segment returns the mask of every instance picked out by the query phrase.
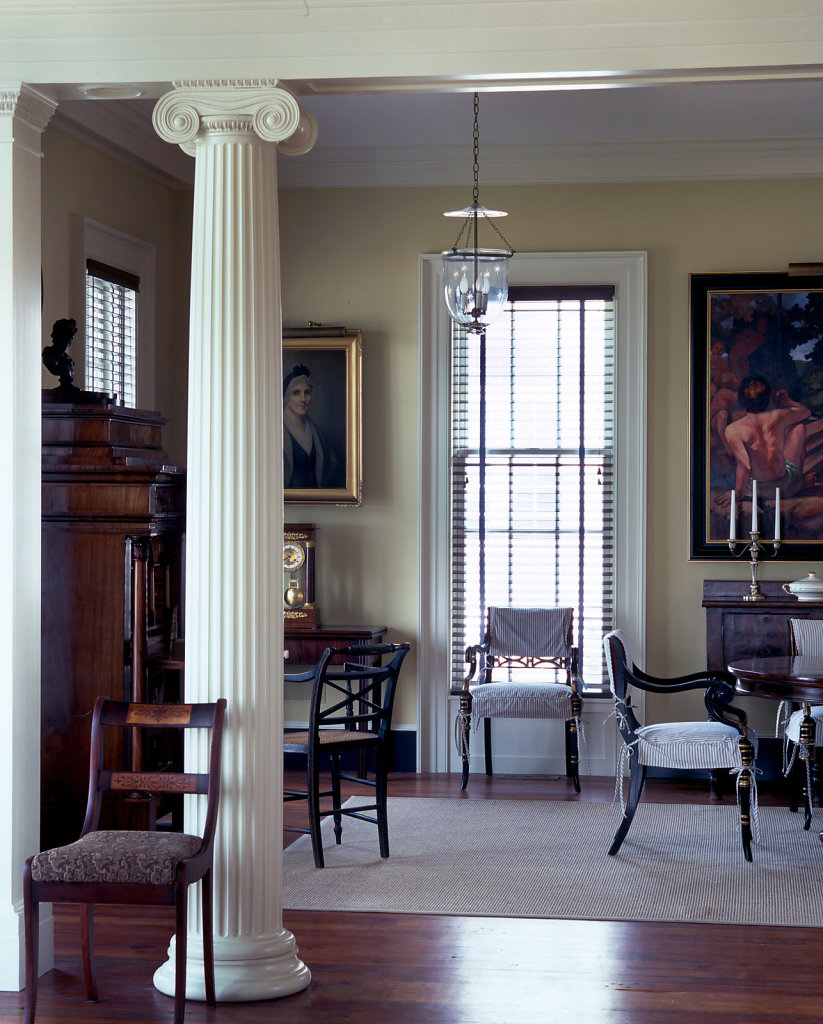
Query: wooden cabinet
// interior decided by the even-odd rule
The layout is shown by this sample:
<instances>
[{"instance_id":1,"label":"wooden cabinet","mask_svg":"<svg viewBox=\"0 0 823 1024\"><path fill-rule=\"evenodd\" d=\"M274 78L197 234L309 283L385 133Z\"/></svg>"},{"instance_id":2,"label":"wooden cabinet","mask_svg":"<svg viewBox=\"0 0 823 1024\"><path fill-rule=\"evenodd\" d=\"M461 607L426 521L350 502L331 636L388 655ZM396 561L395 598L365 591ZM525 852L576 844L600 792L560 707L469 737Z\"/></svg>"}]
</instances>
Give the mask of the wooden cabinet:
<instances>
[{"instance_id":1,"label":"wooden cabinet","mask_svg":"<svg viewBox=\"0 0 823 1024\"><path fill-rule=\"evenodd\" d=\"M329 626L312 630L284 630L285 668L286 672L294 670L294 666L313 665L317 663L327 647L341 647L359 644L374 644L381 643L387 631L387 626Z\"/></svg>"},{"instance_id":2,"label":"wooden cabinet","mask_svg":"<svg viewBox=\"0 0 823 1024\"><path fill-rule=\"evenodd\" d=\"M160 444L163 419L158 413L97 405L44 402L42 464L41 827L42 849L77 839L84 816L88 782L88 755L91 710L98 694L120 699L146 699L146 659L182 628L182 575L184 555L184 478L182 469L171 465ZM143 756L143 751L115 751L126 766Z\"/></svg>"},{"instance_id":3,"label":"wooden cabinet","mask_svg":"<svg viewBox=\"0 0 823 1024\"><path fill-rule=\"evenodd\" d=\"M823 601L800 601L784 592L780 582L760 582L766 600L758 602L745 602L742 597L749 591L746 581L704 581L703 606L706 610L707 664L708 669L725 669L730 662L739 659L786 655L790 653L789 618L823 618Z\"/></svg>"}]
</instances>

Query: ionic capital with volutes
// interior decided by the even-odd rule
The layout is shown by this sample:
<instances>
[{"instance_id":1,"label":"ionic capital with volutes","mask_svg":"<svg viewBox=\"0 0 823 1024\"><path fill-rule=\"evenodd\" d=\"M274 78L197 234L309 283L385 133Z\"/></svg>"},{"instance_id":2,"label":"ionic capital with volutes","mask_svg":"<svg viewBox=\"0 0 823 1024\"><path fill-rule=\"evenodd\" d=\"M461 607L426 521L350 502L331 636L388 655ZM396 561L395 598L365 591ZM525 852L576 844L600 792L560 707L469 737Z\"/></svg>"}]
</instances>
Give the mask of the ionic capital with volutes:
<instances>
[{"instance_id":1,"label":"ionic capital with volutes","mask_svg":"<svg viewBox=\"0 0 823 1024\"><path fill-rule=\"evenodd\" d=\"M316 141L317 127L311 114L301 109L293 95L287 90L277 85L277 80L190 81L174 82L175 89L161 98L153 110L153 127L165 141L178 144L186 152L193 156L196 138L211 135L255 135L265 142L286 143L291 154L297 145L301 152L308 152Z\"/></svg>"}]
</instances>

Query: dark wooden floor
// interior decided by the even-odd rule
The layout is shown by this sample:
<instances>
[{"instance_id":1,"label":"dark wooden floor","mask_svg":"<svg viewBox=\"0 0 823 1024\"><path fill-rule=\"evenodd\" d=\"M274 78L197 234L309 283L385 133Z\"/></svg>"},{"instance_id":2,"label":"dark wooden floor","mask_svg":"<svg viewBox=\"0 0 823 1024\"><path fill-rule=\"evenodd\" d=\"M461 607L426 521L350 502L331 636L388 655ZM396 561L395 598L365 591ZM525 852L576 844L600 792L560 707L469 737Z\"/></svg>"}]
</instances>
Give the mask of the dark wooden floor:
<instances>
[{"instance_id":1,"label":"dark wooden floor","mask_svg":"<svg viewBox=\"0 0 823 1024\"><path fill-rule=\"evenodd\" d=\"M314 980L305 992L273 1002L222 1004L213 1012L197 1001L187 1004L186 1023L211 1022L225 1024L379 1024L741 1024L782 1024L823 1020L823 930L794 928L742 928L738 926L471 918L408 915L284 912L284 925L293 932ZM37 1020L42 1024L137 1022L151 1024L170 1022L171 1000L157 992L150 981L155 967L164 960L173 924L167 911L139 912L104 908L98 911L97 951L100 1003L85 1003L76 941L77 919L74 909L56 908L56 968L41 979ZM614 782L584 778L582 795L576 796L566 780L471 777L468 799L531 797L582 800L611 800ZM460 796L456 778L440 776L396 776L390 790L397 796ZM643 799L667 802L707 800L707 787L701 783L651 782ZM0 1024L22 1021L22 994L0 993ZM761 804L783 802L783 796L761 786ZM820 878L810 879L812 899L820 900ZM455 887L460 885L460 864L455 862Z\"/></svg>"}]
</instances>

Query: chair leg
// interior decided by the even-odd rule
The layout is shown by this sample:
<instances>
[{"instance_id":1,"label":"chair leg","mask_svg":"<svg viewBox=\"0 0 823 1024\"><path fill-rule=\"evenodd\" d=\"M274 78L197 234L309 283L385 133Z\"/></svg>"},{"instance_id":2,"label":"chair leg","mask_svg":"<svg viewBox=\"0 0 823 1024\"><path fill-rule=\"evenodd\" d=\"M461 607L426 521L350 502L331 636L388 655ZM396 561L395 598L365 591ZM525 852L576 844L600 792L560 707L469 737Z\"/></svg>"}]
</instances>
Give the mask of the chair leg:
<instances>
[{"instance_id":1,"label":"chair leg","mask_svg":"<svg viewBox=\"0 0 823 1024\"><path fill-rule=\"evenodd\" d=\"M491 718L484 718L484 748L485 766L486 776L493 776L492 757L491 726Z\"/></svg>"},{"instance_id":2,"label":"chair leg","mask_svg":"<svg viewBox=\"0 0 823 1024\"><path fill-rule=\"evenodd\" d=\"M202 878L202 920L205 992L207 1005L212 1007L216 1006L216 1000L214 970L213 917L213 898L211 869Z\"/></svg>"},{"instance_id":3,"label":"chair leg","mask_svg":"<svg viewBox=\"0 0 823 1024\"><path fill-rule=\"evenodd\" d=\"M750 740L746 737L741 737L738 742L741 756L741 764L745 770L740 774L738 789L741 836L745 860L752 861L751 843L752 839L752 776L750 772L754 765L754 749Z\"/></svg>"},{"instance_id":4,"label":"chair leg","mask_svg":"<svg viewBox=\"0 0 823 1024\"><path fill-rule=\"evenodd\" d=\"M795 751L795 759L793 764L786 779L789 797L789 808L792 813L796 813L798 811L803 789L802 774L806 769Z\"/></svg>"},{"instance_id":5,"label":"chair leg","mask_svg":"<svg viewBox=\"0 0 823 1024\"><path fill-rule=\"evenodd\" d=\"M25 997L24 1024L33 1024L36 1010L39 960L39 903L33 899L30 866L27 862L24 869L24 912L25 934L25 953L26 959L25 978L26 984Z\"/></svg>"},{"instance_id":6,"label":"chair leg","mask_svg":"<svg viewBox=\"0 0 823 1024\"><path fill-rule=\"evenodd\" d=\"M459 709L459 726L460 749L462 761L461 791L465 790L468 782L470 763L470 749L471 715L473 698L471 693L467 691L461 691Z\"/></svg>"},{"instance_id":7,"label":"chair leg","mask_svg":"<svg viewBox=\"0 0 823 1024\"><path fill-rule=\"evenodd\" d=\"M803 829L808 830L811 824L813 796L812 790L813 784L815 747L815 734L816 728L812 718L809 706L804 704L804 717L801 723L799 733L799 746L804 748L806 763L801 766L803 771L803 791L805 815Z\"/></svg>"},{"instance_id":8,"label":"chair leg","mask_svg":"<svg viewBox=\"0 0 823 1024\"><path fill-rule=\"evenodd\" d=\"M336 844L340 845L342 841L342 816L339 810L341 806L340 769L340 758L339 754L335 753L331 755L331 776L333 808L334 832Z\"/></svg>"},{"instance_id":9,"label":"chair leg","mask_svg":"<svg viewBox=\"0 0 823 1024\"><path fill-rule=\"evenodd\" d=\"M176 949L175 966L175 988L173 1018L174 1024L183 1024L185 1008L187 948L187 885L178 882L176 895L175 912L176 920L175 945Z\"/></svg>"},{"instance_id":10,"label":"chair leg","mask_svg":"<svg viewBox=\"0 0 823 1024\"><path fill-rule=\"evenodd\" d=\"M572 781L576 792L580 794L579 763L579 741L577 721L574 717L565 722L566 764L566 774Z\"/></svg>"},{"instance_id":11,"label":"chair leg","mask_svg":"<svg viewBox=\"0 0 823 1024\"><path fill-rule=\"evenodd\" d=\"M307 797L310 832L315 865L318 869L324 867L324 859L320 827L319 766L318 761L310 744L308 757L307 788Z\"/></svg>"},{"instance_id":12,"label":"chair leg","mask_svg":"<svg viewBox=\"0 0 823 1024\"><path fill-rule=\"evenodd\" d=\"M378 829L379 847L381 858L389 858L389 843L387 813L387 770L385 756L385 751L381 749L378 753L375 773L376 813Z\"/></svg>"},{"instance_id":13,"label":"chair leg","mask_svg":"<svg viewBox=\"0 0 823 1024\"><path fill-rule=\"evenodd\" d=\"M617 853L628 832L637 808L644 784L646 771L645 766L639 765L634 758L631 764L630 784L627 804L623 819L616 833L608 853L612 855Z\"/></svg>"},{"instance_id":14,"label":"chair leg","mask_svg":"<svg viewBox=\"0 0 823 1024\"><path fill-rule=\"evenodd\" d=\"M94 1003L98 1000L94 966L94 922L93 918L94 912L93 904L87 903L80 906L81 945L84 980L87 1000Z\"/></svg>"}]
</instances>

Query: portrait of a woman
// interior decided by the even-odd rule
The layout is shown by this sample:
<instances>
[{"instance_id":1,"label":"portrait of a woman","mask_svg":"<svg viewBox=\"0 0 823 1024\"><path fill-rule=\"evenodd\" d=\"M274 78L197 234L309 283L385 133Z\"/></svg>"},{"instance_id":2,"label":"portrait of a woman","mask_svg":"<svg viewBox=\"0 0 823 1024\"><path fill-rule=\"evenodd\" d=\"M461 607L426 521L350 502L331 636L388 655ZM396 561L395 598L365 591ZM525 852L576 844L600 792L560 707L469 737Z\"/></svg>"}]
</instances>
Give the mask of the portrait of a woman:
<instances>
[{"instance_id":1,"label":"portrait of a woman","mask_svg":"<svg viewBox=\"0 0 823 1024\"><path fill-rule=\"evenodd\" d=\"M309 413L314 391L314 385L309 368L299 363L284 378L283 386L284 446L284 487L294 489L327 488L341 487L345 485L345 473L341 461L327 437Z\"/></svg>"}]
</instances>

